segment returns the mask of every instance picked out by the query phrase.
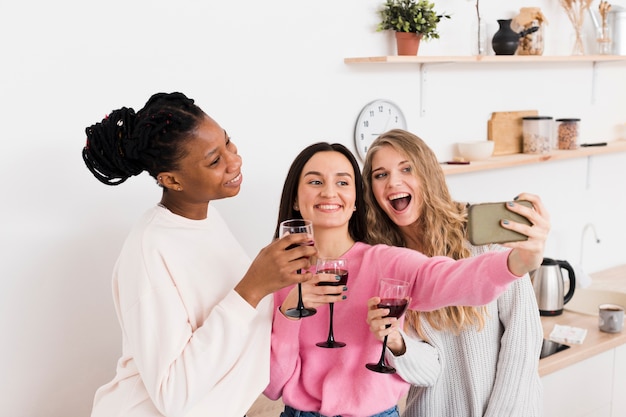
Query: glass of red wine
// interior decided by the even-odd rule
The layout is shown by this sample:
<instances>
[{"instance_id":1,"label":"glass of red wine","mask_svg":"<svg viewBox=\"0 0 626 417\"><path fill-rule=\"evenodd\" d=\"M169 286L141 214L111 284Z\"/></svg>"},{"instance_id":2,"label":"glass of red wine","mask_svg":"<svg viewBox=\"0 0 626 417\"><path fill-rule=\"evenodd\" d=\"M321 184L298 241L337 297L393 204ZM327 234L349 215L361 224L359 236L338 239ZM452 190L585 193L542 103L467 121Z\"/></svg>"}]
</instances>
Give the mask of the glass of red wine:
<instances>
[{"instance_id":1,"label":"glass of red wine","mask_svg":"<svg viewBox=\"0 0 626 417\"><path fill-rule=\"evenodd\" d=\"M280 223L279 235L283 236L287 234L302 233L313 235L313 228L311 220L297 219L293 219L291 220L286 220ZM305 308L303 303L301 283L298 283L298 300L297 307L285 311L285 315L289 317L299 318L312 316L316 313L316 309L312 308ZM294 245L287 248L287 250L292 249L299 245ZM312 246L315 242L311 241L306 244Z\"/></svg>"},{"instance_id":2,"label":"glass of red wine","mask_svg":"<svg viewBox=\"0 0 626 417\"><path fill-rule=\"evenodd\" d=\"M401 317L407 308L408 304L409 286L408 282L387 278L382 278L379 284L379 296L381 300L377 306L379 308L384 308L389 309L389 313L386 317ZM367 369L381 373L392 374L396 372L394 368L385 364L385 354L387 342L387 336L385 336L383 342L383 346L381 355L377 363L370 363L366 364Z\"/></svg>"},{"instance_id":3,"label":"glass of red wine","mask_svg":"<svg viewBox=\"0 0 626 417\"><path fill-rule=\"evenodd\" d=\"M342 258L334 258L330 259L318 258L316 264L316 272L319 274L330 274L341 278L339 280L329 281L322 281L317 284L319 286L346 286L348 279L348 271L347 260ZM342 342L335 341L334 336L333 324L334 304L332 301L329 305L329 330L327 340L322 342L316 343L316 346L326 348L340 348L345 346L346 344Z\"/></svg>"}]
</instances>

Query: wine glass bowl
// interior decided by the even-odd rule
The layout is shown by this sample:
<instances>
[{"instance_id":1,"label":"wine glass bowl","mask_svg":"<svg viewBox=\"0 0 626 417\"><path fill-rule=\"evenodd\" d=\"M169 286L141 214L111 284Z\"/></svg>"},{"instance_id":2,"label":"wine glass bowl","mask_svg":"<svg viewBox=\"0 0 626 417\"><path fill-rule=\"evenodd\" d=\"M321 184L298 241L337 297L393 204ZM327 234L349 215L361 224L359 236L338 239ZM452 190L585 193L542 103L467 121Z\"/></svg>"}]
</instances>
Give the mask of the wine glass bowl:
<instances>
[{"instance_id":1,"label":"wine glass bowl","mask_svg":"<svg viewBox=\"0 0 626 417\"><path fill-rule=\"evenodd\" d=\"M301 233L306 233L313 236L313 228L311 220L297 219L289 219L291 220L286 220L280 223L279 232L279 236L283 236L288 234ZM316 312L316 309L312 308L306 308L303 303L301 283L298 283L298 303L296 308L292 308L285 311L284 314L289 317L298 318L313 316ZM287 250L297 247L299 245L292 245L287 248ZM308 245L313 245L313 241L305 243ZM297 273L301 273L299 269Z\"/></svg>"},{"instance_id":2,"label":"wine glass bowl","mask_svg":"<svg viewBox=\"0 0 626 417\"><path fill-rule=\"evenodd\" d=\"M391 317L400 318L404 313L408 306L409 284L408 282L387 278L382 278L379 283L379 296L381 300L377 305L377 308L382 308L389 309L389 313L386 317ZM385 354L388 336L384 336L383 346L381 355L377 363L370 363L366 364L367 369L377 372L382 373L392 374L396 372L395 368L385 364Z\"/></svg>"},{"instance_id":3,"label":"wine glass bowl","mask_svg":"<svg viewBox=\"0 0 626 417\"><path fill-rule=\"evenodd\" d=\"M340 278L334 281L321 281L316 285L321 286L346 286L348 279L348 269L347 260L342 258L318 258L316 264L316 272L319 274L331 274ZM326 348L340 348L345 346L346 344L342 342L335 341L334 336L333 324L334 308L334 304L332 301L329 305L329 330L327 340L322 342L316 343L316 346Z\"/></svg>"}]
</instances>

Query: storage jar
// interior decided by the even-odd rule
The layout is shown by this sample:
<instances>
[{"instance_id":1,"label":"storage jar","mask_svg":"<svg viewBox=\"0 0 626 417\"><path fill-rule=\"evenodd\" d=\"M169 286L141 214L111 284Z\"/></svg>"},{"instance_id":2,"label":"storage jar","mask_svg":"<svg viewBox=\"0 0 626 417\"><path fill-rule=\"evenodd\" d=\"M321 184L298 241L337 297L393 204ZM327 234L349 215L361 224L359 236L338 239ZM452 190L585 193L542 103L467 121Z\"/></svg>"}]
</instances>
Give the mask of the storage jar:
<instances>
[{"instance_id":1,"label":"storage jar","mask_svg":"<svg viewBox=\"0 0 626 417\"><path fill-rule=\"evenodd\" d=\"M549 116L527 116L522 118L523 152L523 153L534 154L544 154L550 152L552 141L553 118Z\"/></svg>"},{"instance_id":2,"label":"storage jar","mask_svg":"<svg viewBox=\"0 0 626 417\"><path fill-rule=\"evenodd\" d=\"M522 7L519 13L513 20L511 27L520 34L529 32L521 36L517 50L517 55L542 55L544 50L544 25L548 22L539 7ZM529 30L533 28L538 28L535 32Z\"/></svg>"},{"instance_id":3,"label":"storage jar","mask_svg":"<svg viewBox=\"0 0 626 417\"><path fill-rule=\"evenodd\" d=\"M558 149L567 150L577 149L579 145L579 132L580 118L562 118L560 119L556 119L558 144Z\"/></svg>"}]
</instances>

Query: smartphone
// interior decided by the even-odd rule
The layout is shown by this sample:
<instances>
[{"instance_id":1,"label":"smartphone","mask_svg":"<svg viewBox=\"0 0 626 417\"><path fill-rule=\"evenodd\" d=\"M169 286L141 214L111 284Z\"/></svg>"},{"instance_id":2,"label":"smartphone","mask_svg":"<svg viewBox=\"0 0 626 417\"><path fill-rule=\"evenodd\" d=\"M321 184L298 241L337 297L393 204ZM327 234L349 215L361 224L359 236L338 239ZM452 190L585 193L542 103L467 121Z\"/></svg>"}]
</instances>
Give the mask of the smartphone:
<instances>
[{"instance_id":1,"label":"smartphone","mask_svg":"<svg viewBox=\"0 0 626 417\"><path fill-rule=\"evenodd\" d=\"M507 209L506 202L499 202L497 203L484 203L471 205L468 209L468 239L472 244L477 246L492 243L500 243L527 240L527 236L517 232L503 228L499 222L504 219L528 225L532 224L527 218L511 211ZM516 203L524 205L531 208L533 204L525 200L516 201Z\"/></svg>"}]
</instances>

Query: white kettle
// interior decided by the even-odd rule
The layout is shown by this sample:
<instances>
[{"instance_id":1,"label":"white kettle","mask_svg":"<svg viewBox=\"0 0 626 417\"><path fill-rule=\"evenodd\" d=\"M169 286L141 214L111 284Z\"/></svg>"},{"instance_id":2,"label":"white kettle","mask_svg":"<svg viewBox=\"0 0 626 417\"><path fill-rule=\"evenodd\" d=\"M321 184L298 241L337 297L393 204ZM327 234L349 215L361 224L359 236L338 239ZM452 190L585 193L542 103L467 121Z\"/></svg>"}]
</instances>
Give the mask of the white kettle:
<instances>
[{"instance_id":1,"label":"white kettle","mask_svg":"<svg viewBox=\"0 0 626 417\"><path fill-rule=\"evenodd\" d=\"M539 309L540 316L554 316L562 314L564 304L570 301L574 294L575 288L575 276L573 268L567 261L544 258L540 267L530 273L532 283ZM564 279L561 271L566 269L569 280L569 287L567 293L564 292Z\"/></svg>"}]
</instances>

